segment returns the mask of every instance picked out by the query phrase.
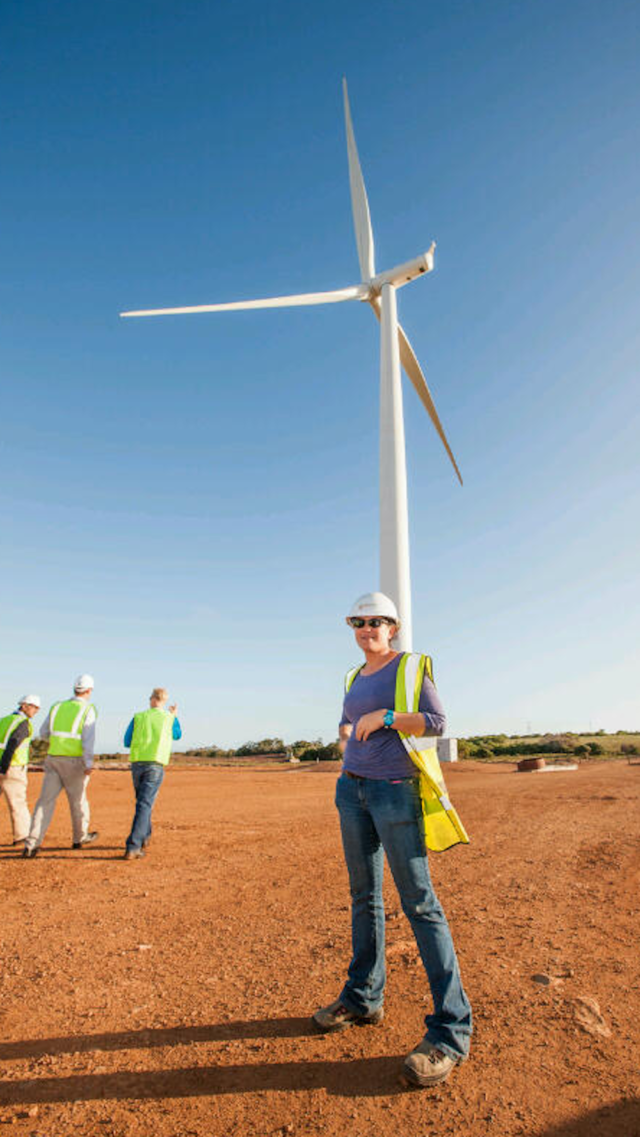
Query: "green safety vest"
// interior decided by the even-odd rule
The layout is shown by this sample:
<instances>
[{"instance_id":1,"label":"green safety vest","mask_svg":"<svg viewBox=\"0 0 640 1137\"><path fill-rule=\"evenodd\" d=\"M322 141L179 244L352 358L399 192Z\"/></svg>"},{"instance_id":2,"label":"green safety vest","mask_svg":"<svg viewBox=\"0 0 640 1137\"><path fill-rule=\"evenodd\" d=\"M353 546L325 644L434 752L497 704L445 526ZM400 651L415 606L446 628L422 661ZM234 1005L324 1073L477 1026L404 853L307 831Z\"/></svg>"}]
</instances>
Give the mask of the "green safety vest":
<instances>
[{"instance_id":1,"label":"green safety vest","mask_svg":"<svg viewBox=\"0 0 640 1137\"><path fill-rule=\"evenodd\" d=\"M20 712L15 712L0 719L0 758L8 743L9 739L20 723L26 720L28 724L28 737L15 749L10 766L27 766L29 759L29 752L30 740L33 734L33 725L26 715Z\"/></svg>"},{"instance_id":2,"label":"green safety vest","mask_svg":"<svg viewBox=\"0 0 640 1137\"><path fill-rule=\"evenodd\" d=\"M97 718L97 710L93 704L73 698L53 705L49 713L49 723L50 733L48 754L52 756L81 758L83 753L82 746L82 732L89 710L93 709Z\"/></svg>"},{"instance_id":3,"label":"green safety vest","mask_svg":"<svg viewBox=\"0 0 640 1137\"><path fill-rule=\"evenodd\" d=\"M433 738L406 735L397 731L418 772L426 846L431 851L443 851L459 843L469 843L469 838L461 821L448 796ZM432 657L413 653L403 653L397 671L394 709L395 713L417 713L425 672L433 683ZM364 664L347 672L345 687L347 692Z\"/></svg>"},{"instance_id":4,"label":"green safety vest","mask_svg":"<svg viewBox=\"0 0 640 1137\"><path fill-rule=\"evenodd\" d=\"M134 717L134 724L130 752L130 762L154 762L167 766L171 756L172 736L174 717L171 713L159 707L153 707L148 710L137 713Z\"/></svg>"}]
</instances>

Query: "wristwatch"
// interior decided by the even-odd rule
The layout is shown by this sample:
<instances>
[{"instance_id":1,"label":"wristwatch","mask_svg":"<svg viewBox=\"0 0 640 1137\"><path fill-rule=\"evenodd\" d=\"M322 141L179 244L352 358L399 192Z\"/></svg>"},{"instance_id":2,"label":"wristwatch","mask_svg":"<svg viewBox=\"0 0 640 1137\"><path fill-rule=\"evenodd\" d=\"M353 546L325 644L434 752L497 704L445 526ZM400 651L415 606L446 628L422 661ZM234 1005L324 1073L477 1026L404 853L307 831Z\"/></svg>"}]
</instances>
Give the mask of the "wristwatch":
<instances>
[{"instance_id":1,"label":"wristwatch","mask_svg":"<svg viewBox=\"0 0 640 1137\"><path fill-rule=\"evenodd\" d=\"M394 721L395 717L395 712L392 710L386 710L383 721L385 728L389 728L393 726Z\"/></svg>"}]
</instances>

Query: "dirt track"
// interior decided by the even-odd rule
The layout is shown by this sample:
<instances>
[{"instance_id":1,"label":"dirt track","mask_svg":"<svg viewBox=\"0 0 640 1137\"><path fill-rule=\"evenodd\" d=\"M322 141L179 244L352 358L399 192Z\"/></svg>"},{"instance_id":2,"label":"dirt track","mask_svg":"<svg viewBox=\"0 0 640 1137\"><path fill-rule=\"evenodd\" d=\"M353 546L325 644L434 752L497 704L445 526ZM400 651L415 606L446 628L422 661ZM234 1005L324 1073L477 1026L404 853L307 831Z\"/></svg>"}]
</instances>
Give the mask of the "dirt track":
<instances>
[{"instance_id":1,"label":"dirt track","mask_svg":"<svg viewBox=\"0 0 640 1137\"><path fill-rule=\"evenodd\" d=\"M293 1134L417 1137L516 1137L637 1137L640 1131L638 918L640 768L614 763L584 767L576 773L516 774L508 767L459 766L449 772L449 789L472 836L473 845L431 858L433 876L450 921L476 1020L471 1059L438 1091L408 1091L399 1078L402 1057L420 1038L428 994L409 928L387 881L389 981L384 1025L324 1038L309 1031L308 1014L337 995L349 956L349 904L333 798L336 769L300 768L264 771L170 770L157 802L153 846L143 862L119 859L132 812L129 774L97 771L89 791L100 842L80 853L71 851L67 804L61 799L43 851L33 862L6 848L0 851L2 914L0 1126L15 1135L70 1137L89 1134L170 1137ZM601 1034L591 1006L574 1002L583 997L596 1000L609 1033ZM0 807L0 842L10 838L5 804ZM34 803L41 776L32 772L29 797ZM553 980L547 987L532 981L537 972Z\"/></svg>"}]
</instances>

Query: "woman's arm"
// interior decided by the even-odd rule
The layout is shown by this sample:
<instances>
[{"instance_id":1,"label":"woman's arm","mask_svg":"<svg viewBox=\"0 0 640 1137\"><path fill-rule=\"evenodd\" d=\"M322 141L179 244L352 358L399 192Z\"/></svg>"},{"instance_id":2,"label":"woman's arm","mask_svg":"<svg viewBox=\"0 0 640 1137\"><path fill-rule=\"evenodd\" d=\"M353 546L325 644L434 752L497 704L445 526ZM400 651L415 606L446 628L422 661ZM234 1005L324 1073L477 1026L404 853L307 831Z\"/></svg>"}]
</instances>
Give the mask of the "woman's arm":
<instances>
[{"instance_id":1,"label":"woman's arm","mask_svg":"<svg viewBox=\"0 0 640 1137\"><path fill-rule=\"evenodd\" d=\"M339 725L339 746L343 755L346 748L347 742L353 731L353 725L350 723L344 723Z\"/></svg>"},{"instance_id":2,"label":"woman's arm","mask_svg":"<svg viewBox=\"0 0 640 1137\"><path fill-rule=\"evenodd\" d=\"M442 736L445 730L446 720L443 706L433 682L425 675L419 701L419 711L415 713L395 713L393 723L390 728L405 734L416 736ZM394 708L382 708L359 718L356 727L356 736L359 741L365 741L373 732L384 728L384 718L386 711Z\"/></svg>"},{"instance_id":3,"label":"woman's arm","mask_svg":"<svg viewBox=\"0 0 640 1137\"><path fill-rule=\"evenodd\" d=\"M426 729L425 715L420 712L415 713L395 713L392 728L406 734L417 736L425 735ZM360 717L356 725L356 738L360 741L366 741L373 732L384 728L384 716L390 708L383 708Z\"/></svg>"}]
</instances>

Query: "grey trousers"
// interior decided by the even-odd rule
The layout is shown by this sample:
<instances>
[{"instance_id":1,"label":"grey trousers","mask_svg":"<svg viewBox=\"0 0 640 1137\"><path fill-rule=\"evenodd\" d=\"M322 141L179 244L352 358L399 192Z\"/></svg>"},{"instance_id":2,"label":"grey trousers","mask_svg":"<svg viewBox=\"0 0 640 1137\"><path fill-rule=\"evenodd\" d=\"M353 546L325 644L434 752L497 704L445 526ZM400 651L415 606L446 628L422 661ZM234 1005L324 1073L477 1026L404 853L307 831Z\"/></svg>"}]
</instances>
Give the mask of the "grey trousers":
<instances>
[{"instance_id":1,"label":"grey trousers","mask_svg":"<svg viewBox=\"0 0 640 1137\"><path fill-rule=\"evenodd\" d=\"M4 778L0 794L4 793L10 814L14 843L26 839L30 831L31 817L27 803L27 766L11 765Z\"/></svg>"},{"instance_id":2,"label":"grey trousers","mask_svg":"<svg viewBox=\"0 0 640 1137\"><path fill-rule=\"evenodd\" d=\"M87 835L89 830L90 814L86 791L87 782L83 758L55 757L48 755L45 761L43 781L39 798L34 808L29 835L25 843L26 848L40 847L52 818L58 794L64 789L68 800L72 823L73 843L81 842Z\"/></svg>"}]
</instances>

